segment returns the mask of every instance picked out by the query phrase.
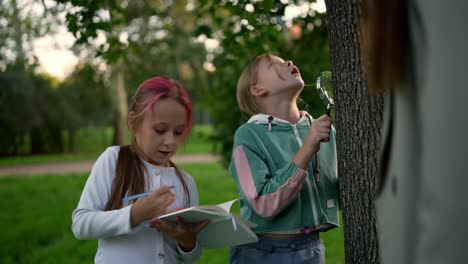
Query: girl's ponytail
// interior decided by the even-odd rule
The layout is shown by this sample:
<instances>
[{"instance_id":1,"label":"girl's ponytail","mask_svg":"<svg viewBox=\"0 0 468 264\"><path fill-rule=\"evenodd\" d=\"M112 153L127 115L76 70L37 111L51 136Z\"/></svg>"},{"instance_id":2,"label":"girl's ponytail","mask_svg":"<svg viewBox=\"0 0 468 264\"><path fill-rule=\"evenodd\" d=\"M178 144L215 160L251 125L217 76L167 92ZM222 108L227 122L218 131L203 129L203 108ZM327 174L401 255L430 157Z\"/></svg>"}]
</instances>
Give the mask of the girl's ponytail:
<instances>
[{"instance_id":1,"label":"girl's ponytail","mask_svg":"<svg viewBox=\"0 0 468 264\"><path fill-rule=\"evenodd\" d=\"M183 187L184 191L184 206L186 207L190 207L191 205L191 201L188 187L183 175L177 166L170 160L169 161L170 166L174 167L177 175Z\"/></svg>"},{"instance_id":2,"label":"girl's ponytail","mask_svg":"<svg viewBox=\"0 0 468 264\"><path fill-rule=\"evenodd\" d=\"M117 161L115 176L112 186L110 197L106 206L106 211L119 209L122 208L122 200L127 194L130 195L141 193L145 191L146 180L145 179L145 169L143 163L137 154L133 146L130 145L120 147L120 150Z\"/></svg>"}]
</instances>

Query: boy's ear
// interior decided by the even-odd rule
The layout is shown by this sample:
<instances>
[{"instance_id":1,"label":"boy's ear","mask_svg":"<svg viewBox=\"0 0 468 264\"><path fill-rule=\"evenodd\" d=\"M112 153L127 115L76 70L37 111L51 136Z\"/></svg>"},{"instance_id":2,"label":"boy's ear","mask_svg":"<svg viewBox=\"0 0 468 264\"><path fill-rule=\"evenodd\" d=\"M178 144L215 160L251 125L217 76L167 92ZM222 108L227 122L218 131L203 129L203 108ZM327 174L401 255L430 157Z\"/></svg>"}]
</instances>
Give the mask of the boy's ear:
<instances>
[{"instance_id":1,"label":"boy's ear","mask_svg":"<svg viewBox=\"0 0 468 264\"><path fill-rule=\"evenodd\" d=\"M267 93L266 89L263 88L263 87L256 85L255 85L250 88L250 91L253 96L257 96L259 97L265 95Z\"/></svg>"}]
</instances>

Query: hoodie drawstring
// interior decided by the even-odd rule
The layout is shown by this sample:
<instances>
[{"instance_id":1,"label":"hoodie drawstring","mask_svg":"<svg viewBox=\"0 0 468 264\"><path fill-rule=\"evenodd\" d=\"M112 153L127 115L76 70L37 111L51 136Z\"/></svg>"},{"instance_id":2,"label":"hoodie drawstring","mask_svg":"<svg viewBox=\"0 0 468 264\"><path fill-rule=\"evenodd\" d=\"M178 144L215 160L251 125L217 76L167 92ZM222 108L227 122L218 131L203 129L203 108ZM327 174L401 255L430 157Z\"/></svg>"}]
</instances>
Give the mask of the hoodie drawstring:
<instances>
[{"instance_id":1,"label":"hoodie drawstring","mask_svg":"<svg viewBox=\"0 0 468 264\"><path fill-rule=\"evenodd\" d=\"M317 184L319 181L320 183L320 173L319 166L318 151L315 155L315 165L313 169L314 174L315 174ZM270 115L268 118L268 131L271 132L272 128L272 122L274 117ZM309 119L309 124L312 125L312 121L309 115L307 115L308 121Z\"/></svg>"},{"instance_id":2,"label":"hoodie drawstring","mask_svg":"<svg viewBox=\"0 0 468 264\"><path fill-rule=\"evenodd\" d=\"M320 182L320 176L319 163L318 154L317 152L315 156L316 162L315 166L313 170L316 177L316 181L317 183Z\"/></svg>"},{"instance_id":3,"label":"hoodie drawstring","mask_svg":"<svg viewBox=\"0 0 468 264\"><path fill-rule=\"evenodd\" d=\"M271 132L272 126L272 124L273 116L269 116L268 119L268 131Z\"/></svg>"},{"instance_id":4,"label":"hoodie drawstring","mask_svg":"<svg viewBox=\"0 0 468 264\"><path fill-rule=\"evenodd\" d=\"M314 174L315 174L317 184L319 181L320 183L320 173L319 166L318 151L315 155L315 161L316 159L315 165L313 169ZM306 114L307 117L309 121L309 125L311 126L312 125L312 121L309 115Z\"/></svg>"}]
</instances>

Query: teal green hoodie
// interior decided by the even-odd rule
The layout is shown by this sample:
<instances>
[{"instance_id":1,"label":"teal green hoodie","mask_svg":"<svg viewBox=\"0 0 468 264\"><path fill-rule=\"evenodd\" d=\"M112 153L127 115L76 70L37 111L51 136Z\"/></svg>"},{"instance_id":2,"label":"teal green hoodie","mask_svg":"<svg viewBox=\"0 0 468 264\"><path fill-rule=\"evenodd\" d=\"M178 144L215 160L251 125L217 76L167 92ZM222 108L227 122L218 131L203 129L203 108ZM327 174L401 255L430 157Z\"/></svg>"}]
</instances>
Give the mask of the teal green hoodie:
<instances>
[{"instance_id":1,"label":"teal green hoodie","mask_svg":"<svg viewBox=\"0 0 468 264\"><path fill-rule=\"evenodd\" d=\"M296 124L265 114L258 114L251 117L248 122L237 129L234 139L233 153L230 168L230 172L236 182L240 197L240 215L258 226L252 230L257 233L276 233L296 231L305 228L323 231L339 226L339 196L337 170L337 160L335 138L335 129L330 134L330 141L326 143L321 143L318 155L318 165L315 154L306 171L293 164L292 159L303 143L313 121L312 117L305 112L301 112L302 117Z\"/></svg>"}]
</instances>

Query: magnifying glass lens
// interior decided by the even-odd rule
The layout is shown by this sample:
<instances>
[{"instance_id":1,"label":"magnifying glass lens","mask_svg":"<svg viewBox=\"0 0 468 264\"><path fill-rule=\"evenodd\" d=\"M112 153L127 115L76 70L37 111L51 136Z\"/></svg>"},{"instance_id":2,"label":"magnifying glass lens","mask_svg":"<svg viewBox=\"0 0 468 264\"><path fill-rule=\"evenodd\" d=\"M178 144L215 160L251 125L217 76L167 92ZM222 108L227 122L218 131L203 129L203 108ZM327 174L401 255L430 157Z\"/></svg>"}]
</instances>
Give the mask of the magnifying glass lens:
<instances>
[{"instance_id":1,"label":"magnifying glass lens","mask_svg":"<svg viewBox=\"0 0 468 264\"><path fill-rule=\"evenodd\" d=\"M330 71L325 71L320 73L319 77L317 79L317 88L319 95L321 99L327 106L327 114L330 115L331 108L334 107L334 89L332 79L332 75Z\"/></svg>"}]
</instances>

